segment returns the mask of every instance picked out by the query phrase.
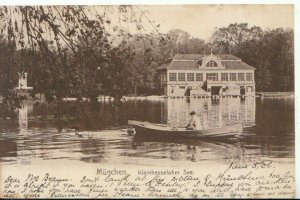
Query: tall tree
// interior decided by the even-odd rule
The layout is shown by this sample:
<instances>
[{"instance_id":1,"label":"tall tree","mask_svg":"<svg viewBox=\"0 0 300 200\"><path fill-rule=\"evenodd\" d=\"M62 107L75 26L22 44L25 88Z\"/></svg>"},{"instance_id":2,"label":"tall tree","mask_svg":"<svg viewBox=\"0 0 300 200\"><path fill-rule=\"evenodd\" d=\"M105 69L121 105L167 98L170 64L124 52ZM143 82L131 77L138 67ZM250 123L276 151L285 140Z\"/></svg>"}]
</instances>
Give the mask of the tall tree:
<instances>
[{"instance_id":1,"label":"tall tree","mask_svg":"<svg viewBox=\"0 0 300 200\"><path fill-rule=\"evenodd\" d=\"M256 40L260 38L263 32L261 28L256 26L249 28L247 23L242 23L238 24L236 23L234 24L230 24L230 25L226 27L218 28L213 34L213 43L215 47L216 48L223 53L235 54L235 48L242 43L249 40Z\"/></svg>"}]
</instances>

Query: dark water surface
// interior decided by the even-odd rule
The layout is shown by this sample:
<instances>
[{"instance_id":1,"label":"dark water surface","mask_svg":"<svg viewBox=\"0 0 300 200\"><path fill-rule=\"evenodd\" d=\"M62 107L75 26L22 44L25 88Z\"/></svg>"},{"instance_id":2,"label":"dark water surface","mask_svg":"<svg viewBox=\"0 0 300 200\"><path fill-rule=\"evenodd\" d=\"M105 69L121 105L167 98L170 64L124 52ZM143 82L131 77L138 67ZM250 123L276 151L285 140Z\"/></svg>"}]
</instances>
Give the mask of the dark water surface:
<instances>
[{"instance_id":1,"label":"dark water surface","mask_svg":"<svg viewBox=\"0 0 300 200\"><path fill-rule=\"evenodd\" d=\"M155 165L160 165L161 163L173 161L173 164L180 163L200 162L204 160L210 160L220 162L229 162L234 158L245 162L260 159L287 160L293 160L295 147L294 142L295 135L294 130L294 98L260 99L249 97L244 99L236 98L225 98L216 100L208 99L173 99L135 100L129 101L117 109L110 110L110 105L104 104L102 108L102 119L108 121L111 128L100 131L94 131L80 130L81 137L76 136L73 127L66 128L59 132L53 124L42 120L41 115L47 115L48 109L45 105L34 105L28 102L19 112L19 121L15 122L7 120L0 121L0 159L2 165L17 165L26 161L42 163L47 160L66 161L78 161L92 163L109 163ZM165 123L178 126L184 126L189 120L189 113L192 109L196 111L204 127L217 127L243 121L245 127L241 138L213 141L191 140L176 140L171 138L162 140L129 136L126 131L126 124L128 119L133 119L158 123ZM40 120L36 120L38 116Z\"/></svg>"}]
</instances>

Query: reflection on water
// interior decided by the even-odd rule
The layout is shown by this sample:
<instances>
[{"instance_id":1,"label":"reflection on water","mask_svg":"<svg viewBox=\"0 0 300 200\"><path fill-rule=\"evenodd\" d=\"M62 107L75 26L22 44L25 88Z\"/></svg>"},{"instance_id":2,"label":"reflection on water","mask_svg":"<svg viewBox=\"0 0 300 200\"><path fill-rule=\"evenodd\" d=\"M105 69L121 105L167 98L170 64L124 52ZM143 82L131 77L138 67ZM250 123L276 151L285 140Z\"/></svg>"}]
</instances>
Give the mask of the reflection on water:
<instances>
[{"instance_id":1,"label":"reflection on water","mask_svg":"<svg viewBox=\"0 0 300 200\"><path fill-rule=\"evenodd\" d=\"M206 160L211 160L221 162L230 162L233 158L245 162L262 158L277 159L294 158L294 99L257 99L249 97L244 99L236 98L208 99L162 99L155 101L147 101L143 100L130 101L120 107L115 114L114 121L110 123L114 128L102 131L80 131L80 136L75 134L74 129L64 128L62 132L58 132L55 126L46 123L46 126L35 122L35 117L40 114L37 110L45 110L44 105L34 106L29 101L19 111L19 123L11 123L9 131L0 126L0 155L2 164L15 165L25 160L29 160L33 163L45 160L75 160L92 163L121 163L159 165L167 161L174 161L174 163L199 162ZM191 140L167 138L169 139L134 136L129 136L124 126L128 119L134 119L158 123L165 123L178 126L185 126L189 119L189 113L192 109L196 111L204 127L213 127L227 125L242 121L245 125L242 138L236 139L224 139L216 141ZM105 109L109 109L109 106L104 104Z\"/></svg>"},{"instance_id":2,"label":"reflection on water","mask_svg":"<svg viewBox=\"0 0 300 200\"><path fill-rule=\"evenodd\" d=\"M256 109L255 98L247 98L243 99L237 98L222 98L220 99L189 99L189 102L185 99L168 99L166 102L167 107L165 112L166 116L162 116L168 124L181 126L185 126L188 122L190 120L189 113L194 110L200 118L202 123L205 128L214 127L220 127L225 125L229 125L238 122L243 122L247 126L251 126L255 125L255 111Z\"/></svg>"},{"instance_id":3,"label":"reflection on water","mask_svg":"<svg viewBox=\"0 0 300 200\"><path fill-rule=\"evenodd\" d=\"M28 104L26 103L25 102L23 106L22 104L22 106L19 110L19 126L20 134L23 135L27 135L28 123Z\"/></svg>"}]
</instances>

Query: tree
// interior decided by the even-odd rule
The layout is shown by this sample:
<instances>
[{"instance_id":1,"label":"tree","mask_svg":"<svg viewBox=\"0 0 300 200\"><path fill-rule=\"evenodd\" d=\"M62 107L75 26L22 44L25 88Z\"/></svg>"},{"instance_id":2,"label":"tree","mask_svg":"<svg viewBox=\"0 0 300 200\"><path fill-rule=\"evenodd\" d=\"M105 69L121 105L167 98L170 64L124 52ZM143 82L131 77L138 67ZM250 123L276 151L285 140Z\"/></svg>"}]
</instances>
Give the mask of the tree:
<instances>
[{"instance_id":1,"label":"tree","mask_svg":"<svg viewBox=\"0 0 300 200\"><path fill-rule=\"evenodd\" d=\"M239 45L246 41L251 40L256 40L260 38L262 34L262 30L260 27L254 26L250 28L249 28L247 23L239 23L241 24L234 23L236 24L231 24L227 27L218 28L213 34L213 43L215 47L216 48L223 53L235 54L235 48Z\"/></svg>"},{"instance_id":2,"label":"tree","mask_svg":"<svg viewBox=\"0 0 300 200\"><path fill-rule=\"evenodd\" d=\"M232 53L240 58L248 64L256 68L255 75L257 91L294 91L294 61L293 30L280 28L272 30L266 30L264 31L259 27L254 26L249 28L247 24L230 24L229 26L218 29L213 35L213 42L215 46L215 52Z\"/></svg>"},{"instance_id":3,"label":"tree","mask_svg":"<svg viewBox=\"0 0 300 200\"><path fill-rule=\"evenodd\" d=\"M178 29L174 29L176 30L170 30L167 34L167 44L168 48L172 50L171 52L171 56L173 56L178 53L179 54L203 54L204 50L204 40L197 38L191 38L191 36L185 31Z\"/></svg>"}]
</instances>

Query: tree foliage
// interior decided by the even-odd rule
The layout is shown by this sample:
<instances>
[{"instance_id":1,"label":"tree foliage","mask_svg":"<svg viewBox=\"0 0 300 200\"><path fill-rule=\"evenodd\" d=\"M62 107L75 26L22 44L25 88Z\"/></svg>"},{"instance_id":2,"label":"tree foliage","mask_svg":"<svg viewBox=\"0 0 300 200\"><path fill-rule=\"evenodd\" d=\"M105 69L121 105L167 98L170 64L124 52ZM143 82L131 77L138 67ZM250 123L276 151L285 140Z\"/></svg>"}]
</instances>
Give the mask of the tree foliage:
<instances>
[{"instance_id":1,"label":"tree foliage","mask_svg":"<svg viewBox=\"0 0 300 200\"><path fill-rule=\"evenodd\" d=\"M20 103L23 98L15 89L18 83L18 79L16 75L18 75L18 71L15 66L19 65L17 58L17 53L14 42L10 40L5 40L0 34L0 91L0 102L1 100L0 109L0 116L15 117L14 112L15 108L20 107Z\"/></svg>"},{"instance_id":2,"label":"tree foliage","mask_svg":"<svg viewBox=\"0 0 300 200\"><path fill-rule=\"evenodd\" d=\"M32 97L36 94L43 94L47 102L61 104L63 98L70 97L75 97L80 101L87 99L91 102L97 103L97 97L100 95L107 95L115 97L116 103L123 95L128 93L134 79L127 78L132 76L132 63L133 53L126 44L125 40L131 37L130 33L123 30L121 22L134 25L138 31L143 28L142 10L136 9L131 6L102 7L74 6L17 6L15 7L0 7L1 35L1 43L5 44L1 50L10 55L5 57L1 55L1 59L5 59L1 68L2 74L0 95L4 99L3 103L10 101L19 105L21 99L15 89L17 85L18 73L28 72L31 86L33 86ZM117 23L113 24L108 13L116 13L113 15L118 16Z\"/></svg>"},{"instance_id":3,"label":"tree foliage","mask_svg":"<svg viewBox=\"0 0 300 200\"><path fill-rule=\"evenodd\" d=\"M165 63L168 63L177 53L190 54L200 54L204 52L204 41L198 38L194 38L190 36L187 32L177 29L171 30L166 34L159 33L145 34L134 34L128 41L128 48L133 50L133 76L135 80L131 86L131 93L148 94L159 94L159 84L156 72L157 67Z\"/></svg>"},{"instance_id":4,"label":"tree foliage","mask_svg":"<svg viewBox=\"0 0 300 200\"><path fill-rule=\"evenodd\" d=\"M231 24L227 27L223 27L216 30L213 35L214 52L230 53L239 57L248 64L256 68L255 74L257 91L294 91L294 32L290 29L286 29L279 28L271 30L267 30L263 31L261 28L256 26L250 27L245 23L241 24Z\"/></svg>"}]
</instances>

